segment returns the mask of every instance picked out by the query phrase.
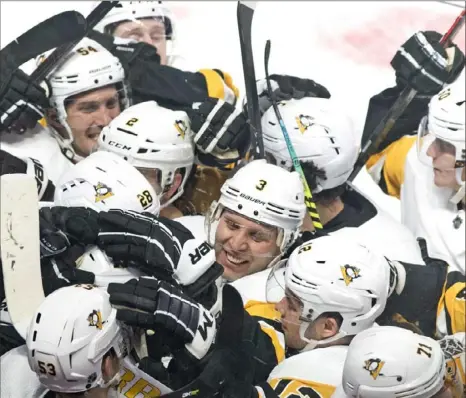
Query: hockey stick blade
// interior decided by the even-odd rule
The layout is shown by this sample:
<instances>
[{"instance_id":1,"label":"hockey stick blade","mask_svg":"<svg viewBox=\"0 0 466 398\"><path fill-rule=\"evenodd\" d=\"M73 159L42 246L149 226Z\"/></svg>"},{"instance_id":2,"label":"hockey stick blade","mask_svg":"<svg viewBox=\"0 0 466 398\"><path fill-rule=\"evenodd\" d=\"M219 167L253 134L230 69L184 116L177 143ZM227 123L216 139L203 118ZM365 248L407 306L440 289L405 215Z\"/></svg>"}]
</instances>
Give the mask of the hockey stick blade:
<instances>
[{"instance_id":1,"label":"hockey stick blade","mask_svg":"<svg viewBox=\"0 0 466 398\"><path fill-rule=\"evenodd\" d=\"M248 119L254 140L254 159L260 159L264 158L264 148L262 136L261 119L257 90L255 73L251 38L252 34L252 23L256 2L250 1L239 1L237 8L237 15L243 70L247 102Z\"/></svg>"},{"instance_id":2,"label":"hockey stick blade","mask_svg":"<svg viewBox=\"0 0 466 398\"><path fill-rule=\"evenodd\" d=\"M34 71L31 75L31 79L36 83L42 82L51 72L59 67L62 63L66 61L66 56L103 18L119 1L101 1L99 5L88 15L84 21L84 25L80 31L80 35L76 35L74 39L67 42L54 50Z\"/></svg>"},{"instance_id":3,"label":"hockey stick blade","mask_svg":"<svg viewBox=\"0 0 466 398\"><path fill-rule=\"evenodd\" d=\"M416 95L417 91L406 86L402 91L398 98L389 110L385 116L374 129L360 153L348 181L352 182L356 177L372 155L377 153L378 149L398 119L404 112ZM442 38L440 42L445 48L451 42L465 23L466 11L463 9L450 28Z\"/></svg>"},{"instance_id":4,"label":"hockey stick blade","mask_svg":"<svg viewBox=\"0 0 466 398\"><path fill-rule=\"evenodd\" d=\"M45 297L42 285L40 262L39 208L36 182L34 177L22 174L10 174L1 176L1 195L0 210L1 232L1 253L3 280L8 310L14 326L17 331L22 337L26 339L26 332L34 313Z\"/></svg>"},{"instance_id":5,"label":"hockey stick blade","mask_svg":"<svg viewBox=\"0 0 466 398\"><path fill-rule=\"evenodd\" d=\"M84 36L85 28L85 18L79 13L75 11L66 11L41 22L26 32L10 43L0 51L0 57L3 61L7 57L11 57L10 62L12 60L17 67L47 51Z\"/></svg>"},{"instance_id":6,"label":"hockey stick blade","mask_svg":"<svg viewBox=\"0 0 466 398\"><path fill-rule=\"evenodd\" d=\"M269 69L268 69L271 47L271 41L267 39L264 55L264 64L267 87L268 94L271 100L272 106L278 122L282 131L287 147L291 159L295 170L299 175L303 185L305 204L315 230L322 230L323 226L319 216L315 202L313 198L312 193L303 171L300 160L297 156L284 122L279 110L277 102L274 97L274 96L270 80Z\"/></svg>"}]
</instances>

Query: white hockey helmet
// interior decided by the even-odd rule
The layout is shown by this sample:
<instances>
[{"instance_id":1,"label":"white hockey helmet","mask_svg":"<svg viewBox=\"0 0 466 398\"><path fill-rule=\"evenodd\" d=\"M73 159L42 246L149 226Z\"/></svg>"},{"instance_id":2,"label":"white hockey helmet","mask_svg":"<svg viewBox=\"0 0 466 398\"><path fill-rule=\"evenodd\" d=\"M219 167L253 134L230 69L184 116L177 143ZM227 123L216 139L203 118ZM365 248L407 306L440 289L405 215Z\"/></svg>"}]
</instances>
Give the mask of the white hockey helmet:
<instances>
[{"instance_id":1,"label":"white hockey helmet","mask_svg":"<svg viewBox=\"0 0 466 398\"><path fill-rule=\"evenodd\" d=\"M221 189L221 194L219 200L213 202L209 214L206 218L206 229L210 242L215 241L211 229L217 223L224 209L229 210L257 222L278 228L279 232L277 240L277 245L282 253L286 251L297 238L304 219L306 208L304 201L304 195L303 186L297 172L290 172L272 164L267 163L265 159L252 161L237 171L234 176L225 181Z\"/></svg>"},{"instance_id":2,"label":"white hockey helmet","mask_svg":"<svg viewBox=\"0 0 466 398\"><path fill-rule=\"evenodd\" d=\"M308 344L304 350L312 349L319 345L326 344L346 336L352 336L372 326L377 318L384 310L389 293L390 285L390 266L385 257L372 252L364 246L345 237L333 236L324 236L303 244L298 248L294 250L287 262L278 263L270 274L267 289L272 286L276 298L276 286L282 283L284 272L284 285L285 295L290 294L299 301L302 309L300 320L300 338ZM338 333L334 336L320 341L307 338L305 334L310 323L314 321L322 314L327 312L336 312L340 314L343 320Z\"/></svg>"},{"instance_id":3,"label":"white hockey helmet","mask_svg":"<svg viewBox=\"0 0 466 398\"><path fill-rule=\"evenodd\" d=\"M143 275L140 271L132 267L115 267L111 259L102 250L97 247L92 247L77 260L76 265L80 270L91 272L95 275L95 279L94 284L99 287L107 287L109 283L125 283L131 279L138 278Z\"/></svg>"},{"instance_id":4,"label":"white hockey helmet","mask_svg":"<svg viewBox=\"0 0 466 398\"><path fill-rule=\"evenodd\" d=\"M463 72L455 82L447 86L430 100L428 115L421 120L418 131L418 135L417 146L419 159L424 163L432 167L432 159L427 156L427 152L433 144L437 151L450 153L455 156L455 162L452 168L455 172L456 181L460 187L459 191L452 200L455 204L465 197L465 182L462 177L463 172L466 162L466 139L465 135L466 113L465 73Z\"/></svg>"},{"instance_id":5,"label":"white hockey helmet","mask_svg":"<svg viewBox=\"0 0 466 398\"><path fill-rule=\"evenodd\" d=\"M147 169L156 172L156 190L160 197L173 185L175 176L178 170L182 175L182 182L171 198L161 204L163 208L173 202L183 194L185 185L194 163L194 146L191 136L190 121L186 113L182 111L174 111L160 106L154 101L148 101L130 107L113 120L102 132L99 137L99 149L115 153L122 157L144 173Z\"/></svg>"},{"instance_id":6,"label":"white hockey helmet","mask_svg":"<svg viewBox=\"0 0 466 398\"><path fill-rule=\"evenodd\" d=\"M66 393L83 392L96 387L105 387L118 381L118 373L108 382L104 381L102 373L102 362L104 357L112 348L118 358L123 358L130 349L130 336L128 330L119 325L116 319L116 310L110 305L108 292L90 285L74 285L57 290L45 298L34 315L29 328L26 341L28 353L29 366L37 375L41 383L53 392Z\"/></svg>"},{"instance_id":7,"label":"white hockey helmet","mask_svg":"<svg viewBox=\"0 0 466 398\"><path fill-rule=\"evenodd\" d=\"M74 139L70 125L67 123L66 100L75 95L80 94L114 84L119 94L120 109L124 110L130 103L125 77L125 73L121 62L100 44L88 38L83 38L67 57L64 63L47 77L48 84L51 90L50 99L51 106L56 109L58 121L65 127L67 136L63 137L52 128L51 131L57 140L65 156L71 160L80 160L83 158L76 154L72 146ZM39 56L38 63L44 60L46 56Z\"/></svg>"},{"instance_id":8,"label":"white hockey helmet","mask_svg":"<svg viewBox=\"0 0 466 398\"><path fill-rule=\"evenodd\" d=\"M137 212L148 212L158 215L160 208L159 200L153 188L143 175L134 167L118 155L103 151L97 151L72 167L60 177L60 182L55 189L54 200L56 206L78 206L89 207L97 211L105 211L113 209L131 210Z\"/></svg>"},{"instance_id":9,"label":"white hockey helmet","mask_svg":"<svg viewBox=\"0 0 466 398\"><path fill-rule=\"evenodd\" d=\"M303 98L283 101L278 104L279 109L294 149L299 160L303 163L312 161L319 169L325 170L326 178L317 178L317 187L313 189L313 194L344 184L351 173L359 152L359 144L352 121L331 99L317 98ZM291 171L293 164L282 131L272 106L264 114L261 120L265 152L269 161Z\"/></svg>"},{"instance_id":10,"label":"white hockey helmet","mask_svg":"<svg viewBox=\"0 0 466 398\"><path fill-rule=\"evenodd\" d=\"M116 6L112 8L104 18L96 25L95 29L100 32L114 35L116 27L122 22L137 21L141 19L155 19L161 21L165 27L165 38L167 41L167 63L171 65L171 56L175 53L176 33L176 22L174 16L166 2L160 1L120 1ZM138 41L144 40L143 38L133 34L126 37ZM151 37L152 41L156 43L160 37Z\"/></svg>"},{"instance_id":11,"label":"white hockey helmet","mask_svg":"<svg viewBox=\"0 0 466 398\"><path fill-rule=\"evenodd\" d=\"M347 396L366 398L394 398L398 397L415 398L430 398L442 389L444 385L446 368L444 355L438 342L428 337L416 334L409 330L390 326L370 328L356 335L349 346L343 370L343 388Z\"/></svg>"}]
</instances>

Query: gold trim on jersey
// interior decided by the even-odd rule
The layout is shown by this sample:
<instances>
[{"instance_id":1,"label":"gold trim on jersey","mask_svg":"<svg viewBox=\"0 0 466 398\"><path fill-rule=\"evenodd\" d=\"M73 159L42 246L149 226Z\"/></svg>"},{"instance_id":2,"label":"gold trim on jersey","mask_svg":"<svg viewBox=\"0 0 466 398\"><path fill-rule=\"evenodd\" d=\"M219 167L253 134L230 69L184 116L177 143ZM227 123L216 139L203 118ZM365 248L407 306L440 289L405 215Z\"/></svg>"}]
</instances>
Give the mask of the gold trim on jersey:
<instances>
[{"instance_id":1,"label":"gold trim on jersey","mask_svg":"<svg viewBox=\"0 0 466 398\"><path fill-rule=\"evenodd\" d=\"M272 321L272 323L279 322L281 317L279 312L275 308L275 304L262 302L253 300L248 300L244 307L247 312L252 316L258 318ZM259 323L263 332L269 336L275 349L278 364L285 359L285 347L280 338L284 335L279 331L278 331L271 325L259 320Z\"/></svg>"},{"instance_id":2,"label":"gold trim on jersey","mask_svg":"<svg viewBox=\"0 0 466 398\"><path fill-rule=\"evenodd\" d=\"M321 398L331 398L337 387L334 386L317 382L308 380L296 379L273 379L268 382L279 398L293 398L298 397ZM267 394L264 396L267 398Z\"/></svg>"},{"instance_id":3,"label":"gold trim on jersey","mask_svg":"<svg viewBox=\"0 0 466 398\"><path fill-rule=\"evenodd\" d=\"M366 163L368 171L380 165L379 162L383 162L383 174L382 178L385 180L385 184L387 188L387 192L390 196L394 196L400 199L401 186L404 181L404 171L406 158L409 151L415 143L417 138L416 136L404 136L392 143L386 148L382 152L372 155Z\"/></svg>"}]
</instances>

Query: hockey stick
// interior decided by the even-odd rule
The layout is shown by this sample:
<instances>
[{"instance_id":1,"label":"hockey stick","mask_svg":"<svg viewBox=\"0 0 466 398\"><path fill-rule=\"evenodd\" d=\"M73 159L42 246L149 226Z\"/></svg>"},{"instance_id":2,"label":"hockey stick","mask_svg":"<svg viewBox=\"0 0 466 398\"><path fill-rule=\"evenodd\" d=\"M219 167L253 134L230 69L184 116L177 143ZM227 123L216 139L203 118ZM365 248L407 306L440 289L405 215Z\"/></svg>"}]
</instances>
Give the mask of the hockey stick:
<instances>
[{"instance_id":1,"label":"hockey stick","mask_svg":"<svg viewBox=\"0 0 466 398\"><path fill-rule=\"evenodd\" d=\"M10 317L17 332L25 339L27 329L34 313L45 297L42 285L42 280L40 264L40 255L39 208L36 182L34 177L23 174L8 174L1 176L0 220L1 224L1 256L4 288Z\"/></svg>"},{"instance_id":2,"label":"hockey stick","mask_svg":"<svg viewBox=\"0 0 466 398\"><path fill-rule=\"evenodd\" d=\"M267 39L264 55L264 60L265 72L268 94L271 100L272 106L283 134L294 168L298 173L302 182L304 189L305 202L307 209L315 230L322 230L323 226L314 201L311 190L308 184L300 162L297 156L280 112L278 108L278 104L274 97L269 74L268 68L271 46L271 41Z\"/></svg>"},{"instance_id":3,"label":"hockey stick","mask_svg":"<svg viewBox=\"0 0 466 398\"><path fill-rule=\"evenodd\" d=\"M403 113L416 95L417 91L409 87L405 87L398 98L389 110L385 116L374 129L360 153L351 174L348 179L351 183L354 180L371 156L377 152L380 145L385 139L397 120ZM440 42L445 48L448 44L453 39L465 23L465 18L466 10L463 10L450 28L442 38Z\"/></svg>"},{"instance_id":4,"label":"hockey stick","mask_svg":"<svg viewBox=\"0 0 466 398\"><path fill-rule=\"evenodd\" d=\"M31 80L36 83L40 83L54 70L59 67L62 63L66 61L66 56L105 16L119 1L101 1L99 5L93 9L91 13L85 18L82 34L57 48L35 69L31 75Z\"/></svg>"},{"instance_id":5,"label":"hockey stick","mask_svg":"<svg viewBox=\"0 0 466 398\"><path fill-rule=\"evenodd\" d=\"M247 107L249 123L254 139L254 159L264 159L264 146L262 137L261 118L257 90L254 63L251 38L252 32L252 23L256 2L252 1L239 1L237 7L237 16L243 68L247 102Z\"/></svg>"},{"instance_id":6,"label":"hockey stick","mask_svg":"<svg viewBox=\"0 0 466 398\"><path fill-rule=\"evenodd\" d=\"M85 32L85 18L79 13L75 11L66 11L41 22L14 40L0 51L0 56L2 62L8 58L9 62L14 64L17 68L26 62L51 49L62 45L67 42L81 38Z\"/></svg>"}]
</instances>

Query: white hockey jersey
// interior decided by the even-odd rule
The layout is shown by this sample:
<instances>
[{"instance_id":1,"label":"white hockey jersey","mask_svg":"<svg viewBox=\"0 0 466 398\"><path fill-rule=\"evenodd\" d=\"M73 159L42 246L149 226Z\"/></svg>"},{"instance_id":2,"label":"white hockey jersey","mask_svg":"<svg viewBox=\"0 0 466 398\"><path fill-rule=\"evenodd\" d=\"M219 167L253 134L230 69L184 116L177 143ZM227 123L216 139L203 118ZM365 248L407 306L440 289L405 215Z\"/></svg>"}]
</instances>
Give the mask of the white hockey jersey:
<instances>
[{"instance_id":1,"label":"white hockey jersey","mask_svg":"<svg viewBox=\"0 0 466 398\"><path fill-rule=\"evenodd\" d=\"M449 201L454 192L446 188L439 188L434 185L434 170L420 162L415 144L413 145L407 154L404 171L404 181L401 187L402 221L412 232L415 236L426 239L429 256L441 259L448 263L451 271L458 271L465 275L465 210L458 210L457 206Z\"/></svg>"},{"instance_id":2,"label":"white hockey jersey","mask_svg":"<svg viewBox=\"0 0 466 398\"><path fill-rule=\"evenodd\" d=\"M179 222L190 231L194 236L196 238L204 240L207 240L207 235L205 229L205 216L201 215L195 215L191 216L183 216L175 219L175 221Z\"/></svg>"},{"instance_id":3,"label":"white hockey jersey","mask_svg":"<svg viewBox=\"0 0 466 398\"><path fill-rule=\"evenodd\" d=\"M331 235L343 235L356 240L370 249L375 252L383 255L392 260L402 261L417 264L424 264L421 254L419 246L414 236L408 228L398 222L383 210L379 208L361 192L352 185L353 190L360 195L360 201L367 201L376 209L377 213L373 217L356 228L350 227L345 227L329 233Z\"/></svg>"},{"instance_id":4,"label":"white hockey jersey","mask_svg":"<svg viewBox=\"0 0 466 398\"><path fill-rule=\"evenodd\" d=\"M292 397L312 397L331 398L336 388L341 382L344 364L349 346L334 346L325 348L319 348L297 354L286 359L277 366L272 371L267 381L274 391L273 397L287 398ZM271 395L265 390L260 387L256 387L259 393L259 398L267 398Z\"/></svg>"},{"instance_id":5,"label":"white hockey jersey","mask_svg":"<svg viewBox=\"0 0 466 398\"><path fill-rule=\"evenodd\" d=\"M38 123L35 128L26 132L22 135L12 134L2 134L1 141L1 148L15 156L22 158L29 157L38 160L43 166L49 179L55 184L57 184L59 177L67 170L73 166L72 162L64 156L58 143L49 130L52 127L43 127Z\"/></svg>"},{"instance_id":6,"label":"white hockey jersey","mask_svg":"<svg viewBox=\"0 0 466 398\"><path fill-rule=\"evenodd\" d=\"M30 369L28 361L26 344L14 349L3 355L0 359L1 398L40 398L45 396L48 391L40 382L36 374ZM133 358L129 356L123 359L120 369L120 381L117 390L117 394L110 394L119 398L157 397L172 391L167 387L139 369Z\"/></svg>"}]
</instances>

